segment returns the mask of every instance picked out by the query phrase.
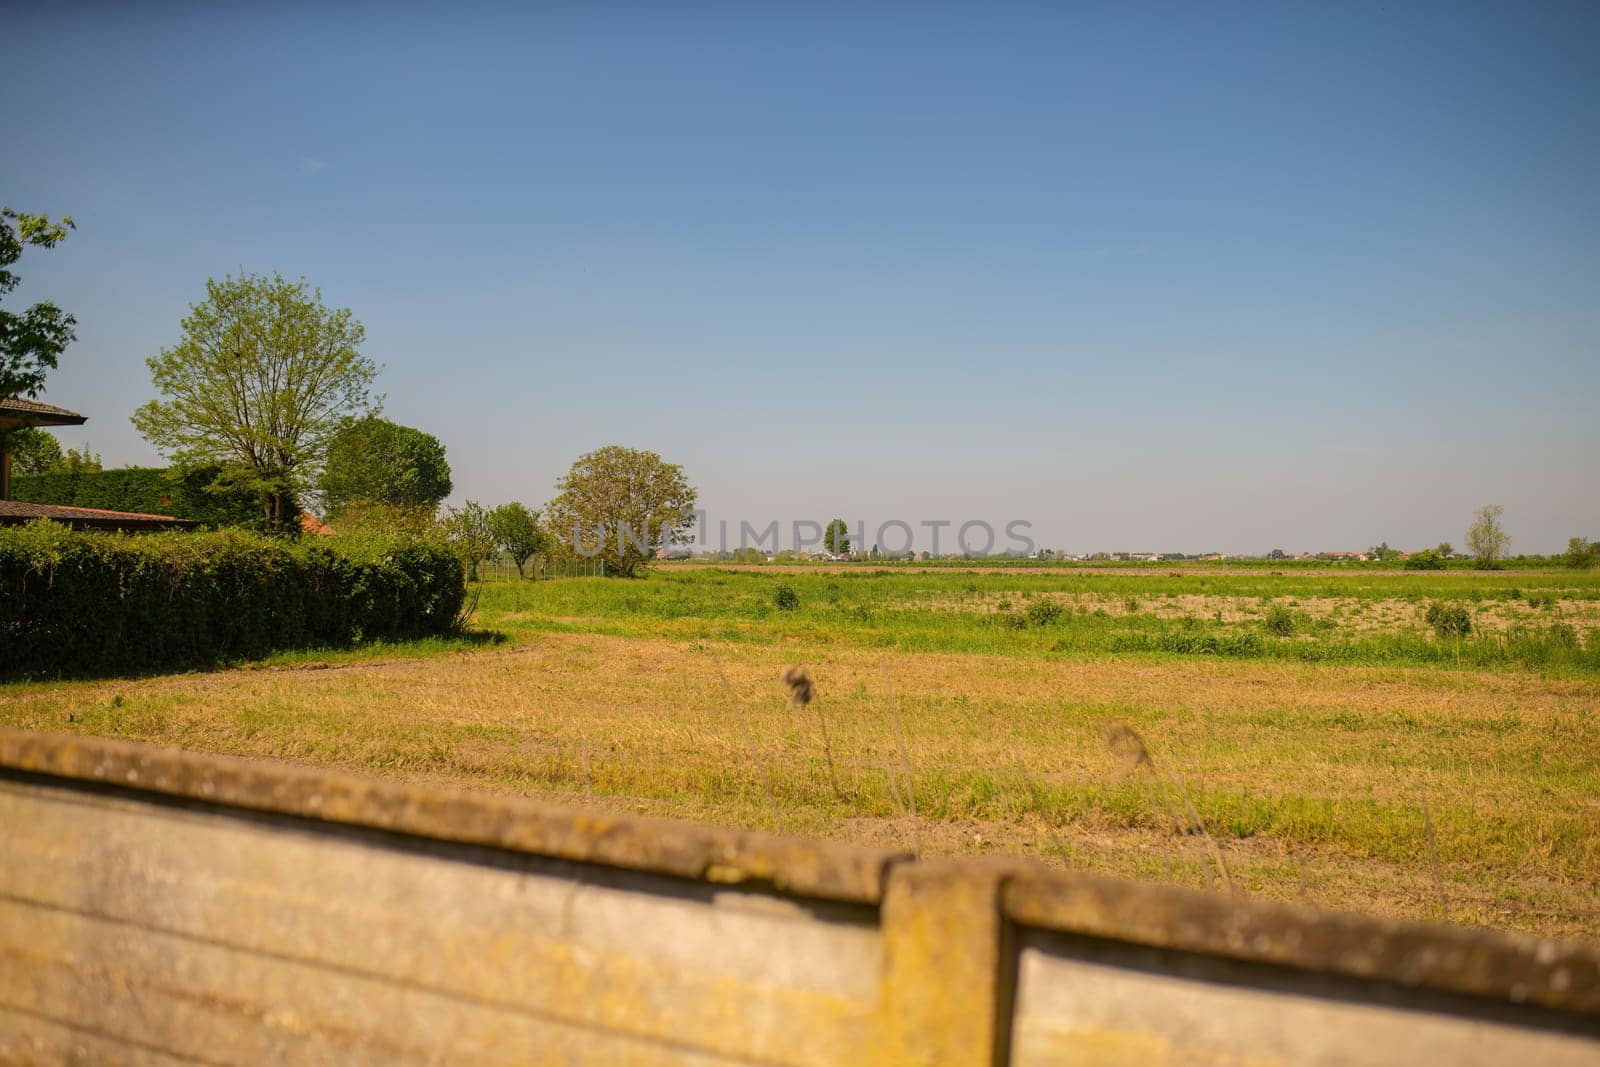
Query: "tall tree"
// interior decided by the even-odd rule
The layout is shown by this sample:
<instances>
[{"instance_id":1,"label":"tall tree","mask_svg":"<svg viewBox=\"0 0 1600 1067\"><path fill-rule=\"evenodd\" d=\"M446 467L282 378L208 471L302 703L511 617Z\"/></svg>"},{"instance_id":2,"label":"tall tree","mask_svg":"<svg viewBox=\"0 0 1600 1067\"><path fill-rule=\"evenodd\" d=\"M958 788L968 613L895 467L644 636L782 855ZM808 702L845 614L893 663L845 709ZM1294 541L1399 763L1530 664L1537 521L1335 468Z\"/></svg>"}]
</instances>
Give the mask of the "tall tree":
<instances>
[{"instance_id":1,"label":"tall tree","mask_svg":"<svg viewBox=\"0 0 1600 1067\"><path fill-rule=\"evenodd\" d=\"M848 535L848 527L844 519L836 518L827 525L823 538L823 544L827 551L835 555L848 555L851 547Z\"/></svg>"},{"instance_id":2,"label":"tall tree","mask_svg":"<svg viewBox=\"0 0 1600 1067\"><path fill-rule=\"evenodd\" d=\"M489 511L476 502L468 499L462 507L447 509L439 524L447 542L460 560L469 581L477 581L479 577L479 566L491 556L495 546L495 539L489 523Z\"/></svg>"},{"instance_id":3,"label":"tall tree","mask_svg":"<svg viewBox=\"0 0 1600 1067\"><path fill-rule=\"evenodd\" d=\"M181 466L217 461L233 464L237 479L260 492L268 525L286 525L294 516L287 513L294 493L311 485L333 436L347 416L366 411L378 366L358 352L366 334L349 309L329 309L322 304L321 292L300 281L249 274L207 282L207 297L183 319L179 344L147 359L156 388L166 399L148 402L135 413L132 421L144 437Z\"/></svg>"},{"instance_id":4,"label":"tall tree","mask_svg":"<svg viewBox=\"0 0 1600 1067\"><path fill-rule=\"evenodd\" d=\"M42 388L47 373L56 368L59 355L74 338L75 319L49 301L40 301L17 313L0 309L0 398L36 396ZM0 298L15 289L21 279L9 268L19 260L26 245L49 249L59 243L75 225L70 217L64 216L54 222L45 216L22 213L7 207L0 210Z\"/></svg>"},{"instance_id":5,"label":"tall tree","mask_svg":"<svg viewBox=\"0 0 1600 1067\"><path fill-rule=\"evenodd\" d=\"M320 483L325 505L330 514L338 514L355 503L378 503L400 508L420 508L432 513L452 489L450 469L442 443L434 435L372 415L346 420L331 439Z\"/></svg>"},{"instance_id":6,"label":"tall tree","mask_svg":"<svg viewBox=\"0 0 1600 1067\"><path fill-rule=\"evenodd\" d=\"M487 516L488 527L494 538L495 544L511 558L517 568L520 577L525 577L525 563L544 546L546 535L539 525L539 512L530 510L519 502L510 502L492 509Z\"/></svg>"},{"instance_id":7,"label":"tall tree","mask_svg":"<svg viewBox=\"0 0 1600 1067\"><path fill-rule=\"evenodd\" d=\"M1574 537L1569 539L1568 548L1565 559L1568 566L1577 569L1588 569L1600 561L1600 543L1592 542L1584 537Z\"/></svg>"},{"instance_id":8,"label":"tall tree","mask_svg":"<svg viewBox=\"0 0 1600 1067\"><path fill-rule=\"evenodd\" d=\"M13 473L25 475L45 473L63 460L63 453L57 438L45 430L35 427L23 427L13 431L9 439L8 446L12 454Z\"/></svg>"},{"instance_id":9,"label":"tall tree","mask_svg":"<svg viewBox=\"0 0 1600 1067\"><path fill-rule=\"evenodd\" d=\"M693 526L696 495L679 465L664 462L658 454L611 445L580 457L557 485L558 495L550 501L545 514L553 538L585 556L600 558L616 575L634 576L659 547L688 540L684 535Z\"/></svg>"},{"instance_id":10,"label":"tall tree","mask_svg":"<svg viewBox=\"0 0 1600 1067\"><path fill-rule=\"evenodd\" d=\"M1476 558L1480 567L1492 569L1503 556L1511 540L1499 520L1504 513L1504 507L1500 505L1486 505L1478 509L1466 537L1468 548Z\"/></svg>"}]
</instances>

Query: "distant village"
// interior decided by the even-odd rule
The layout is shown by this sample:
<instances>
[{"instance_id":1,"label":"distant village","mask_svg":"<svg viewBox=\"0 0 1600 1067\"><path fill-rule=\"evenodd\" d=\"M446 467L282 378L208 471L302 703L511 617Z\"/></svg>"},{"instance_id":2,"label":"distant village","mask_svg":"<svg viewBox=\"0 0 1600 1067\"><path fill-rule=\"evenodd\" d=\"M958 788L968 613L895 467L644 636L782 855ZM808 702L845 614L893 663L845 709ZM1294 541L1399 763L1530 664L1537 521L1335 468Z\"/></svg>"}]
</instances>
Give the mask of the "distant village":
<instances>
[{"instance_id":1,"label":"distant village","mask_svg":"<svg viewBox=\"0 0 1600 1067\"><path fill-rule=\"evenodd\" d=\"M1361 562L1381 559L1406 560L1413 554L1383 547L1361 551L1333 551L1290 553L1277 549L1259 554L1209 552L1199 553L1128 551L1104 551L1089 553L1074 553L1063 550L1041 549L1029 553L1003 551L985 554L916 552L884 553L875 546L865 551L838 554L815 551L770 551L755 547L723 550L700 548L690 545L674 545L660 549L656 554L660 560L700 560L712 562L823 562L968 560L972 559L1147 563L1173 562L1279 561ZM1453 558L1457 553L1438 553L1445 558Z\"/></svg>"}]
</instances>

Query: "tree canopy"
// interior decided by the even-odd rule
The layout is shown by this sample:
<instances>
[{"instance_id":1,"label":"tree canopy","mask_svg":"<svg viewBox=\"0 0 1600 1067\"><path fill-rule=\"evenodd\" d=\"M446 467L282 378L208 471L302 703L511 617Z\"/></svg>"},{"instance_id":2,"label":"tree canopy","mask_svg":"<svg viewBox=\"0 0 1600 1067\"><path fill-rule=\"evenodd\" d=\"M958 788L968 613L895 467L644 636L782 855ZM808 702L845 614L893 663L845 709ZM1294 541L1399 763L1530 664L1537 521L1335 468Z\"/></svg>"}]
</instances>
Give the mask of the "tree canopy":
<instances>
[{"instance_id":1,"label":"tree canopy","mask_svg":"<svg viewBox=\"0 0 1600 1067\"><path fill-rule=\"evenodd\" d=\"M442 443L432 434L373 415L345 420L331 439L319 485L327 512L335 515L358 503L373 503L432 511L452 490L451 472Z\"/></svg>"},{"instance_id":2,"label":"tree canopy","mask_svg":"<svg viewBox=\"0 0 1600 1067\"><path fill-rule=\"evenodd\" d=\"M68 449L63 451L54 435L40 428L24 426L10 431L7 446L12 455L13 473L20 475L33 475L51 473L81 473L102 471L103 466L100 456L88 450Z\"/></svg>"},{"instance_id":3,"label":"tree canopy","mask_svg":"<svg viewBox=\"0 0 1600 1067\"><path fill-rule=\"evenodd\" d=\"M688 540L685 534L693 526L696 491L686 482L681 466L664 462L657 453L610 445L580 457L557 485L558 493L545 510L552 538L586 556L599 559L618 575L632 576L664 545Z\"/></svg>"},{"instance_id":4,"label":"tree canopy","mask_svg":"<svg viewBox=\"0 0 1600 1067\"><path fill-rule=\"evenodd\" d=\"M47 373L56 368L60 354L74 338L75 318L49 301L40 301L19 312L0 310L0 397L34 397L42 389ZM64 216L54 222L45 216L22 213L7 207L0 210L0 298L15 289L21 279L9 268L19 260L25 247L51 248L60 242L75 225L70 217Z\"/></svg>"},{"instance_id":5,"label":"tree canopy","mask_svg":"<svg viewBox=\"0 0 1600 1067\"><path fill-rule=\"evenodd\" d=\"M348 309L328 309L307 282L247 274L207 282L207 295L183 320L179 343L146 360L162 399L146 403L132 418L141 435L180 465L234 462L243 480L262 494L268 524L285 524L295 517L285 513L295 492L310 486L333 437L348 416L367 411L377 365L359 353L365 330Z\"/></svg>"},{"instance_id":6,"label":"tree canopy","mask_svg":"<svg viewBox=\"0 0 1600 1067\"><path fill-rule=\"evenodd\" d=\"M461 507L448 509L439 521L439 527L451 549L461 562L468 580L478 581L480 564L489 558L495 546L495 538L489 524L489 511L477 502L468 500Z\"/></svg>"},{"instance_id":7,"label":"tree canopy","mask_svg":"<svg viewBox=\"0 0 1600 1067\"><path fill-rule=\"evenodd\" d=\"M1576 569L1588 569L1600 561L1600 543L1592 542L1584 537L1574 537L1569 539L1565 561L1569 567Z\"/></svg>"},{"instance_id":8,"label":"tree canopy","mask_svg":"<svg viewBox=\"0 0 1600 1067\"><path fill-rule=\"evenodd\" d=\"M36 427L23 427L13 431L7 443L12 455L13 469L15 474L25 475L46 473L63 460L63 452L58 441L54 435Z\"/></svg>"},{"instance_id":9,"label":"tree canopy","mask_svg":"<svg viewBox=\"0 0 1600 1067\"><path fill-rule=\"evenodd\" d=\"M1466 537L1468 548L1476 558L1480 567L1490 568L1496 566L1510 544L1511 539L1502 526L1499 518L1505 513L1502 505L1486 505L1478 509Z\"/></svg>"},{"instance_id":10,"label":"tree canopy","mask_svg":"<svg viewBox=\"0 0 1600 1067\"><path fill-rule=\"evenodd\" d=\"M546 535L539 525L539 512L530 510L520 502L509 502L493 509L488 513L487 521L496 545L510 557L517 568L519 577L525 577L525 563L544 546Z\"/></svg>"},{"instance_id":11,"label":"tree canopy","mask_svg":"<svg viewBox=\"0 0 1600 1067\"><path fill-rule=\"evenodd\" d=\"M835 518L826 527L823 538L823 545L829 553L836 555L847 555L851 549L851 545L848 535L848 526L843 518Z\"/></svg>"}]
</instances>

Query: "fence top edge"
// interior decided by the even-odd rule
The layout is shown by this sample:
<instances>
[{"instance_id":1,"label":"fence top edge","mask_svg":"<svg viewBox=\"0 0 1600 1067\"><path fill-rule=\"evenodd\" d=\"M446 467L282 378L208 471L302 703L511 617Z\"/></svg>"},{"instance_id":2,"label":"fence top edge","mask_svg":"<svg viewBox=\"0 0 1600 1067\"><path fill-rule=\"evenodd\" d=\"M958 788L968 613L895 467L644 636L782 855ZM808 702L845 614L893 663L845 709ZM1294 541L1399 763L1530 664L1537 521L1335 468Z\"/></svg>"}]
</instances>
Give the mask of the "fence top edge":
<instances>
[{"instance_id":1,"label":"fence top edge","mask_svg":"<svg viewBox=\"0 0 1600 1067\"><path fill-rule=\"evenodd\" d=\"M1269 901L1231 897L1224 894L1019 864L1006 875L1000 898L1007 918L1016 925L1148 947L1293 968L1298 970L1541 1007L1600 1017L1600 951L1586 944L1472 927L1432 924Z\"/></svg>"},{"instance_id":2,"label":"fence top edge","mask_svg":"<svg viewBox=\"0 0 1600 1067\"><path fill-rule=\"evenodd\" d=\"M228 807L650 873L730 885L769 885L782 892L826 900L874 905L881 902L887 869L908 855L888 850L569 807L437 785L378 779L261 759L225 756L96 737L0 728L0 771L9 770Z\"/></svg>"}]
</instances>

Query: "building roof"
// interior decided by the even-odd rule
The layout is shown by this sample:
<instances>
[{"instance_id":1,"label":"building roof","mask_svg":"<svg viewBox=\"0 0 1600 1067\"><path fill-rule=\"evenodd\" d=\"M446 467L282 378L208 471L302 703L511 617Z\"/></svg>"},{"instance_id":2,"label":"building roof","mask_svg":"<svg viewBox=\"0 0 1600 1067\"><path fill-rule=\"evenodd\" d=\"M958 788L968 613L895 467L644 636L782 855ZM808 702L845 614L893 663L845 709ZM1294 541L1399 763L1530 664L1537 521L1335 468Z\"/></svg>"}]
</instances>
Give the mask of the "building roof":
<instances>
[{"instance_id":1,"label":"building roof","mask_svg":"<svg viewBox=\"0 0 1600 1067\"><path fill-rule=\"evenodd\" d=\"M42 518L48 519L81 529L148 531L163 529L193 527L196 522L165 515L123 512L61 505L42 504L10 500L0 500L0 525L18 525Z\"/></svg>"},{"instance_id":2,"label":"building roof","mask_svg":"<svg viewBox=\"0 0 1600 1067\"><path fill-rule=\"evenodd\" d=\"M0 398L0 422L26 422L33 425L81 425L87 421L85 416L60 407L25 398Z\"/></svg>"}]
</instances>

